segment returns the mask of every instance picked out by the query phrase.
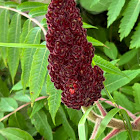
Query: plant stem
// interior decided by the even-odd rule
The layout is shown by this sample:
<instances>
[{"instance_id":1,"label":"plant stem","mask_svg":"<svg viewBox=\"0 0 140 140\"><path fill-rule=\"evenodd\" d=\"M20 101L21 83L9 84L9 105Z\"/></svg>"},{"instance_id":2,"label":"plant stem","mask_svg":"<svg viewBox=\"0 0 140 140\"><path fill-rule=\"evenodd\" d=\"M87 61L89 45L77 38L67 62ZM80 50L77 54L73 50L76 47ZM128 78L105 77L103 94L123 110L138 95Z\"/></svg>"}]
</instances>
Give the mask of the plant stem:
<instances>
[{"instance_id":1,"label":"plant stem","mask_svg":"<svg viewBox=\"0 0 140 140\"><path fill-rule=\"evenodd\" d=\"M113 129L104 139L104 140L108 140L120 132L120 129Z\"/></svg>"},{"instance_id":2,"label":"plant stem","mask_svg":"<svg viewBox=\"0 0 140 140\"><path fill-rule=\"evenodd\" d=\"M94 139L95 138L99 127L101 122L101 119L97 118L94 128L94 130L93 131L90 139Z\"/></svg>"},{"instance_id":3,"label":"plant stem","mask_svg":"<svg viewBox=\"0 0 140 140\"><path fill-rule=\"evenodd\" d=\"M13 114L25 107L29 105L30 104L32 103L30 102L22 105L12 112L0 119L0 122L4 120ZM47 98L47 96L43 96L38 98L34 101L37 101L42 100Z\"/></svg>"},{"instance_id":4,"label":"plant stem","mask_svg":"<svg viewBox=\"0 0 140 140\"><path fill-rule=\"evenodd\" d=\"M27 14L16 9L8 7L2 6L0 6L0 8L10 10L18 13L29 19L39 26L42 30L45 37L46 35L46 31L44 27L40 24L40 22L35 19L31 17Z\"/></svg>"},{"instance_id":5,"label":"plant stem","mask_svg":"<svg viewBox=\"0 0 140 140\"><path fill-rule=\"evenodd\" d=\"M96 101L96 104L99 110L102 115L102 116L106 116L107 112L106 111L102 105L99 101L100 100Z\"/></svg>"},{"instance_id":6,"label":"plant stem","mask_svg":"<svg viewBox=\"0 0 140 140\"><path fill-rule=\"evenodd\" d=\"M123 109L127 112L130 117L134 120L137 118L134 114L129 111L121 106L118 106L118 108ZM102 101L103 101L108 104L114 107L116 107L112 102L107 100L103 98L98 99Z\"/></svg>"},{"instance_id":7,"label":"plant stem","mask_svg":"<svg viewBox=\"0 0 140 140\"><path fill-rule=\"evenodd\" d=\"M118 119L112 118L110 122L108 123L107 127L118 129L125 130L125 126L123 121ZM93 111L93 110L89 113L88 118L90 121L95 123L98 118L102 120L104 119L104 117L97 114ZM131 121L132 129L136 131L140 131L140 123L137 123L137 125L134 124L134 121ZM82 111L85 113L89 108L90 107L86 107L82 106Z\"/></svg>"}]
</instances>

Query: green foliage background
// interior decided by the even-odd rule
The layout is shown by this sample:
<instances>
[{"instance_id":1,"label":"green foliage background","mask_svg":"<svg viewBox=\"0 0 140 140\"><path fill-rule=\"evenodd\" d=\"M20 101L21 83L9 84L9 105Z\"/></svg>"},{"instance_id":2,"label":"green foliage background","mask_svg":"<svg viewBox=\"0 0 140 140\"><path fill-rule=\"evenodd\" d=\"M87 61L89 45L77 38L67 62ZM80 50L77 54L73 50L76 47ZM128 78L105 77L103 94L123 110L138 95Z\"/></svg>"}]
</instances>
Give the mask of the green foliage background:
<instances>
[{"instance_id":1,"label":"green foliage background","mask_svg":"<svg viewBox=\"0 0 140 140\"><path fill-rule=\"evenodd\" d=\"M47 70L48 61L47 60L49 52L46 48L46 44L42 27L47 30L45 15L47 11L48 3L21 1L21 3L18 1L8 1L0 0L0 122L0 140L18 140L22 139L27 140L37 139L54 140L64 140L89 139L95 124L86 119L88 115L88 113L83 116L81 109L79 111L68 108L61 103L61 91L55 89L53 84L50 79ZM140 25L139 21L140 5L140 0L77 0L77 5L80 9L83 20L83 27L87 29L87 40L92 43L96 50L93 60L93 65L95 64L103 69L106 80L104 84L106 88L102 92L102 97L112 101L130 111L138 116L140 111ZM114 117L123 120L126 120L128 126L130 122L129 117L123 116L123 119L119 116L119 109L115 108L102 102L102 104L109 113L110 117L106 117L104 122L105 128L100 129L98 133L100 137L97 139L102 140L111 130L105 123ZM134 139L138 140L140 137L140 132L133 132L130 127L129 130L120 133L111 139L112 140L122 139L125 140ZM25 107L2 121L1 120L2 118L11 112L12 112L22 105ZM100 114L95 104L91 109ZM16 9L16 11L11 10L10 8ZM25 12L26 16L21 14Z\"/></svg>"}]
</instances>

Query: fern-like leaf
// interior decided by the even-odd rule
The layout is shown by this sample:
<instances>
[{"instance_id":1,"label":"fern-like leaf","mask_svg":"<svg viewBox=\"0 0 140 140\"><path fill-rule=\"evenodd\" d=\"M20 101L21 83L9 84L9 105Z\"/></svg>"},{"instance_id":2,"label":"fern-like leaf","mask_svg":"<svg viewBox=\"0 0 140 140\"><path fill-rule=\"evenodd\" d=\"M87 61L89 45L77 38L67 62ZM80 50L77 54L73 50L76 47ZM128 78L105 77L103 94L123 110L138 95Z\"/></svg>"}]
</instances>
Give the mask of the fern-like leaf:
<instances>
[{"instance_id":1,"label":"fern-like leaf","mask_svg":"<svg viewBox=\"0 0 140 140\"><path fill-rule=\"evenodd\" d=\"M132 38L131 42L130 45L131 50L133 48L139 48L140 46L140 22L136 28L136 32L135 30L133 37L132 35Z\"/></svg>"},{"instance_id":2,"label":"fern-like leaf","mask_svg":"<svg viewBox=\"0 0 140 140\"><path fill-rule=\"evenodd\" d=\"M120 13L123 6L124 6L125 2L125 0L112 0L112 1L108 9L108 14L107 12L108 18L108 26L107 24L108 28L116 19Z\"/></svg>"},{"instance_id":3,"label":"fern-like leaf","mask_svg":"<svg viewBox=\"0 0 140 140\"><path fill-rule=\"evenodd\" d=\"M31 97L31 101L34 102L35 100L39 95L42 89L45 78L47 71L48 59L47 61L48 55L48 51L45 47L44 49L37 49L33 57L33 59L30 75L29 82L30 80L30 89Z\"/></svg>"},{"instance_id":4,"label":"fern-like leaf","mask_svg":"<svg viewBox=\"0 0 140 140\"><path fill-rule=\"evenodd\" d=\"M140 0L131 0L128 5L126 9L125 10L124 15L123 13L123 18L122 18L119 31L120 35L120 40L124 39L123 38L128 36L132 29L138 17L140 10Z\"/></svg>"},{"instance_id":5,"label":"fern-like leaf","mask_svg":"<svg viewBox=\"0 0 140 140\"><path fill-rule=\"evenodd\" d=\"M21 18L20 14L16 13L12 18L11 25L10 23L10 28L8 34L8 42L17 43L18 43L20 39L21 27ZM8 64L10 73L12 78L12 82L14 83L14 78L16 74L18 68L19 62L19 56L20 52L18 48L8 48Z\"/></svg>"},{"instance_id":6,"label":"fern-like leaf","mask_svg":"<svg viewBox=\"0 0 140 140\"><path fill-rule=\"evenodd\" d=\"M30 72L31 68L32 60L33 60L33 56L36 50L35 48L25 48L27 49L23 49L21 61L22 69L21 82L22 80L23 89L25 90L29 81ZM40 42L40 31L41 31L39 27L36 27L32 29L31 30L28 34L25 40L25 43L32 44L39 44Z\"/></svg>"},{"instance_id":7,"label":"fern-like leaf","mask_svg":"<svg viewBox=\"0 0 140 140\"><path fill-rule=\"evenodd\" d=\"M107 61L99 56L95 55L93 59L93 62L94 60L96 64L105 71L109 73L120 75L125 77L126 76L123 72L122 73L120 69L112 64L108 61Z\"/></svg>"},{"instance_id":8,"label":"fern-like leaf","mask_svg":"<svg viewBox=\"0 0 140 140\"><path fill-rule=\"evenodd\" d=\"M7 10L3 10L3 11L0 16L0 42L5 42L5 44L8 40L8 35L9 21L9 11ZM7 67L7 59L6 61L7 57L7 48L3 47L1 49L0 47L1 54L4 62Z\"/></svg>"},{"instance_id":9,"label":"fern-like leaf","mask_svg":"<svg viewBox=\"0 0 140 140\"><path fill-rule=\"evenodd\" d=\"M61 90L57 90L54 86L54 85L51 81L51 79L48 73L47 80L47 94L49 94L48 102L49 110L50 113L54 124L55 124L55 117L58 110L60 106L61 100L61 95L62 91Z\"/></svg>"},{"instance_id":10,"label":"fern-like leaf","mask_svg":"<svg viewBox=\"0 0 140 140\"><path fill-rule=\"evenodd\" d=\"M30 19L29 19L25 21L23 26L21 35L20 36L20 43L24 43L26 37L29 32L32 28L32 23Z\"/></svg>"}]
</instances>

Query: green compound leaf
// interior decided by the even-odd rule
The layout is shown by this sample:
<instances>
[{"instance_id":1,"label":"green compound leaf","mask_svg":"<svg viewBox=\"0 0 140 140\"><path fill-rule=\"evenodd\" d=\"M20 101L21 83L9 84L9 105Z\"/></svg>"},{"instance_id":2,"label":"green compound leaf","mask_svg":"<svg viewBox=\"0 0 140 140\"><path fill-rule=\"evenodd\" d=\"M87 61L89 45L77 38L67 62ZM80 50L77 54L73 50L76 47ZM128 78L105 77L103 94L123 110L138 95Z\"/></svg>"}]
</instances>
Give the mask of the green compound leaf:
<instances>
[{"instance_id":1,"label":"green compound leaf","mask_svg":"<svg viewBox=\"0 0 140 140\"><path fill-rule=\"evenodd\" d=\"M25 21L23 26L21 35L20 36L20 43L24 43L25 40L27 35L28 35L29 32L32 28L32 23L30 19L29 19Z\"/></svg>"},{"instance_id":2,"label":"green compound leaf","mask_svg":"<svg viewBox=\"0 0 140 140\"><path fill-rule=\"evenodd\" d=\"M49 52L46 48L43 49L37 49L33 57L33 60L31 68L29 80L30 84L30 91L31 97L31 101L34 102L35 100L39 95L42 89L45 78L47 71L48 59L47 61Z\"/></svg>"},{"instance_id":3,"label":"green compound leaf","mask_svg":"<svg viewBox=\"0 0 140 140\"><path fill-rule=\"evenodd\" d=\"M128 36L128 35L131 31L138 17L140 10L140 0L131 0L128 5L126 9L125 10L124 15L123 13L123 18L122 18L119 31L120 35L120 40L124 39L123 38Z\"/></svg>"},{"instance_id":4,"label":"green compound leaf","mask_svg":"<svg viewBox=\"0 0 140 140\"><path fill-rule=\"evenodd\" d=\"M21 79L23 87L24 91L25 90L28 84L29 80L30 72L33 59L33 56L36 50L35 48L25 48L24 50L23 48L21 62L22 68L22 72ZM33 27L35 28L31 29L27 36L25 40L25 43L32 44L40 44L40 33L41 31L39 27Z\"/></svg>"},{"instance_id":5,"label":"green compound leaf","mask_svg":"<svg viewBox=\"0 0 140 140\"><path fill-rule=\"evenodd\" d=\"M121 70L109 62L99 56L95 55L93 59L94 62L95 60L96 65L97 65L105 71L109 73L115 74L119 75L126 76L122 71L121 73Z\"/></svg>"},{"instance_id":6,"label":"green compound leaf","mask_svg":"<svg viewBox=\"0 0 140 140\"><path fill-rule=\"evenodd\" d=\"M11 43L18 43L20 38L21 28L21 18L20 14L16 13L12 18L12 19L9 30L8 35L8 42ZM14 83L14 79L18 68L19 63L20 51L18 48L8 48L8 64L10 73L12 78L12 82Z\"/></svg>"},{"instance_id":7,"label":"green compound leaf","mask_svg":"<svg viewBox=\"0 0 140 140\"><path fill-rule=\"evenodd\" d=\"M15 99L9 97L5 98L7 97L3 98L1 98L0 105L0 111L3 112L11 112L15 110L18 106L18 105Z\"/></svg>"},{"instance_id":8,"label":"green compound leaf","mask_svg":"<svg viewBox=\"0 0 140 140\"><path fill-rule=\"evenodd\" d=\"M60 106L61 100L61 95L62 91L61 90L57 90L54 86L54 85L51 81L49 74L48 73L47 80L47 94L49 94L48 103L49 107L49 111L51 115L54 125L55 123L55 117L58 110Z\"/></svg>"},{"instance_id":9,"label":"green compound leaf","mask_svg":"<svg viewBox=\"0 0 140 140\"><path fill-rule=\"evenodd\" d=\"M0 15L0 42L7 42L8 40L8 35L9 21L9 11L7 10L3 10L1 14ZM1 49L0 47L1 54L4 62L7 67L7 48L3 47Z\"/></svg>"},{"instance_id":10,"label":"green compound leaf","mask_svg":"<svg viewBox=\"0 0 140 140\"><path fill-rule=\"evenodd\" d=\"M45 15L47 13L48 5L46 5L44 6L35 8L30 11L29 14L31 17L35 17Z\"/></svg>"},{"instance_id":11,"label":"green compound leaf","mask_svg":"<svg viewBox=\"0 0 140 140\"><path fill-rule=\"evenodd\" d=\"M120 109L116 108L113 109L107 113L107 114L101 122L101 123L97 131L97 132L96 136L94 140L98 140L99 137L103 132L110 121L116 113L120 111Z\"/></svg>"},{"instance_id":12,"label":"green compound leaf","mask_svg":"<svg viewBox=\"0 0 140 140\"><path fill-rule=\"evenodd\" d=\"M106 79L104 83L106 85L106 89L107 88L109 92L112 92L127 84L137 76L140 74L140 69L136 70L129 70L123 71L124 74L128 76L129 77L120 76L122 75L107 74L105 76Z\"/></svg>"},{"instance_id":13,"label":"green compound leaf","mask_svg":"<svg viewBox=\"0 0 140 140\"><path fill-rule=\"evenodd\" d=\"M25 3L20 3L22 4L18 5L17 9L23 11L28 11L35 8L39 7L44 6L44 3L36 2L23 2Z\"/></svg>"},{"instance_id":14,"label":"green compound leaf","mask_svg":"<svg viewBox=\"0 0 140 140\"><path fill-rule=\"evenodd\" d=\"M130 47L131 49L134 48L139 48L140 46L140 36L139 38L140 32L140 22L136 28L136 30L133 35L131 39L132 39L130 43Z\"/></svg>"},{"instance_id":15,"label":"green compound leaf","mask_svg":"<svg viewBox=\"0 0 140 140\"><path fill-rule=\"evenodd\" d=\"M6 138L8 140L34 140L32 136L28 133L27 132L17 128L3 128L5 129L0 129L0 134Z\"/></svg>"},{"instance_id":16,"label":"green compound leaf","mask_svg":"<svg viewBox=\"0 0 140 140\"><path fill-rule=\"evenodd\" d=\"M53 137L51 128L48 122L47 116L43 110L41 110L35 114L32 118L32 120L31 118L32 122L39 133L45 138L49 140L53 140Z\"/></svg>"},{"instance_id":17,"label":"green compound leaf","mask_svg":"<svg viewBox=\"0 0 140 140\"><path fill-rule=\"evenodd\" d=\"M87 40L92 43L93 46L105 46L103 43L93 38L94 37L87 36Z\"/></svg>"},{"instance_id":18,"label":"green compound leaf","mask_svg":"<svg viewBox=\"0 0 140 140\"><path fill-rule=\"evenodd\" d=\"M124 6L125 2L125 0L112 0L112 1L108 9L108 14L107 12L108 18L108 26L107 24L108 27L116 20L120 13L123 6Z\"/></svg>"},{"instance_id":19,"label":"green compound leaf","mask_svg":"<svg viewBox=\"0 0 140 140\"><path fill-rule=\"evenodd\" d=\"M90 28L99 29L97 27L84 22L83 23L83 28L87 28L86 29Z\"/></svg>"}]
</instances>

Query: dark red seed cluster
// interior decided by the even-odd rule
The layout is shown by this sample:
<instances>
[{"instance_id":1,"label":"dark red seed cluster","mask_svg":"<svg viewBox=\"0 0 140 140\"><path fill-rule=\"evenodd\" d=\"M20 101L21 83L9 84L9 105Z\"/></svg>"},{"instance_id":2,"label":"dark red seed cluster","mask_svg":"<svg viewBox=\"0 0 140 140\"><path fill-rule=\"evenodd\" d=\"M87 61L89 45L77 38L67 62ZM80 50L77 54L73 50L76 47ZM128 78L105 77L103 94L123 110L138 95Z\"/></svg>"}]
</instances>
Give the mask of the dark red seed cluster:
<instances>
[{"instance_id":1,"label":"dark red seed cluster","mask_svg":"<svg viewBox=\"0 0 140 140\"><path fill-rule=\"evenodd\" d=\"M74 0L52 0L48 8L48 12L46 16L47 19L48 29L46 37L47 45L48 50L49 48L50 54L48 59L49 63L48 68L51 78L51 81L54 82L55 87L62 90L62 102L69 107L75 109L79 109L83 106L88 106L92 104L101 97L101 90L104 88L103 83L104 79L103 75L103 71L97 66L92 67L91 65L92 59L94 55L94 49L91 43L88 42L86 38L86 30L82 26L82 19L80 15L80 12L78 8L76 8L76 4Z\"/></svg>"}]
</instances>

